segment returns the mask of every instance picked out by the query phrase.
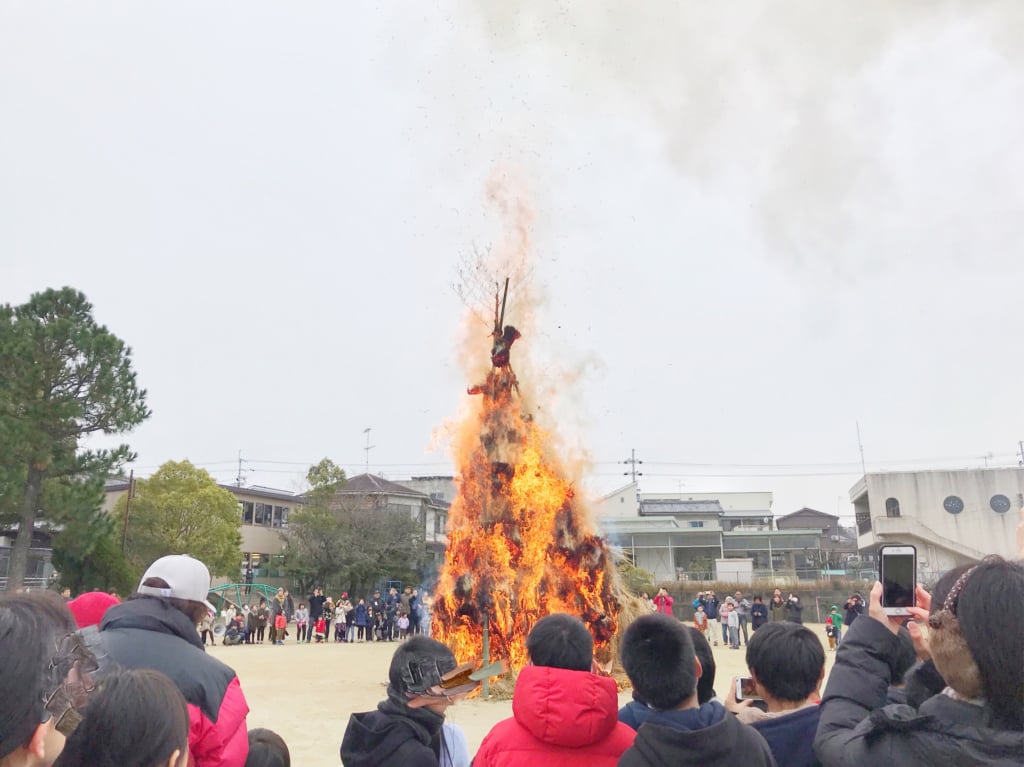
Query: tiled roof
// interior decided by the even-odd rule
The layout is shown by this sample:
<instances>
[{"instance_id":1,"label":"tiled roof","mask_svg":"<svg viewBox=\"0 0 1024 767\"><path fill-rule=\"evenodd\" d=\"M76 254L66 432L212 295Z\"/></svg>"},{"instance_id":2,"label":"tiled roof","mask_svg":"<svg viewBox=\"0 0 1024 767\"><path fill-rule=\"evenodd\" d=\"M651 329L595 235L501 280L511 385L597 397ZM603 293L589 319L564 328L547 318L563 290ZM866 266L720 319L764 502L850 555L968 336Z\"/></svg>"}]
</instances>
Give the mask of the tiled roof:
<instances>
[{"instance_id":1,"label":"tiled roof","mask_svg":"<svg viewBox=\"0 0 1024 767\"><path fill-rule=\"evenodd\" d=\"M427 494L415 490L375 475L363 473L348 479L346 483L338 490L338 494L347 495L357 495L378 494L399 495L429 498Z\"/></svg>"}]
</instances>

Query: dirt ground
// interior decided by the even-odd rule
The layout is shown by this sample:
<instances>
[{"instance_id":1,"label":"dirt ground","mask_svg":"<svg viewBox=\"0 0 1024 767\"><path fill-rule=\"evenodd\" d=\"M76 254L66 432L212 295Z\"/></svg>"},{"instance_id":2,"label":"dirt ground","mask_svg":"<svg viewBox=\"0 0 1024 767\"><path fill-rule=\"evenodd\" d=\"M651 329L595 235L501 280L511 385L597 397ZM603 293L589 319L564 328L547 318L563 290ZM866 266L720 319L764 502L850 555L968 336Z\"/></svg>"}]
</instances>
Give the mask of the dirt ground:
<instances>
[{"instance_id":1,"label":"dirt ground","mask_svg":"<svg viewBox=\"0 0 1024 767\"><path fill-rule=\"evenodd\" d=\"M373 709L385 695L387 672L396 643L330 644L297 644L293 639L283 646L262 645L207 648L208 652L233 667L238 675L251 709L248 720L249 728L266 727L279 733L287 741L295 767L324 767L340 765L339 748L350 713ZM489 701L476 699L462 701L448 710L447 719L459 725L466 734L471 756L494 723L511 716L511 700ZM724 699L731 676L745 674L744 650L719 646L713 648L717 666L715 690ZM823 624L807 624L826 646ZM826 652L826 674L830 671L835 654ZM630 691L620 693L621 704L630 701Z\"/></svg>"}]
</instances>

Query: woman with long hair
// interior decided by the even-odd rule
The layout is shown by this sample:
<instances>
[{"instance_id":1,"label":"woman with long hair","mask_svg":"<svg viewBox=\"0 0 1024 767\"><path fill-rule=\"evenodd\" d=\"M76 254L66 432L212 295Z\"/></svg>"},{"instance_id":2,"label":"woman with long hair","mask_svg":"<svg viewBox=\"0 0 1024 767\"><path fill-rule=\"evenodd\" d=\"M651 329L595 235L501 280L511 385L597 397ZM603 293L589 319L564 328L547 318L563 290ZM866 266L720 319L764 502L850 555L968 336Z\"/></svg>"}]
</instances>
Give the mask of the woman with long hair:
<instances>
[{"instance_id":1,"label":"woman with long hair","mask_svg":"<svg viewBox=\"0 0 1024 767\"><path fill-rule=\"evenodd\" d=\"M898 634L902 619L887 617L881 605L882 585L876 583L870 595L869 608L850 628L839 647L822 703L815 749L824 767L859 767L864 764L935 765L1020 765L1024 754L1024 620L1024 564L990 556L978 564L960 569L951 585L941 582L934 601L924 589L917 587L917 606L909 609L915 620L928 622L927 644L917 626L910 630L920 654L929 654L944 687L916 707L904 704L884 705L897 654ZM948 588L940 603L939 591Z\"/></svg>"},{"instance_id":2,"label":"woman with long hair","mask_svg":"<svg viewBox=\"0 0 1024 767\"><path fill-rule=\"evenodd\" d=\"M54 767L185 767L188 762L189 714L185 699L174 683L160 672L146 669L134 669L107 678L91 697L84 719L68 740Z\"/></svg>"}]
</instances>

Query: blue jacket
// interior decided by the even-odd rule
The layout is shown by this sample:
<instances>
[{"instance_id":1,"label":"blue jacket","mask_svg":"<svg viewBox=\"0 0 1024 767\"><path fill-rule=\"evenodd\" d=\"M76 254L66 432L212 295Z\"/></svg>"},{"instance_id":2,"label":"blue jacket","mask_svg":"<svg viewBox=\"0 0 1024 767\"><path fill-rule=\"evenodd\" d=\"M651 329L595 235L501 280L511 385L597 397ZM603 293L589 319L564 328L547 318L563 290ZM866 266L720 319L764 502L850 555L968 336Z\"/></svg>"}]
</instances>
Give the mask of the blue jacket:
<instances>
[{"instance_id":1,"label":"blue jacket","mask_svg":"<svg viewBox=\"0 0 1024 767\"><path fill-rule=\"evenodd\" d=\"M716 596L709 600L705 598L705 612L709 619L717 619L719 614L718 611L718 607L720 603Z\"/></svg>"},{"instance_id":2,"label":"blue jacket","mask_svg":"<svg viewBox=\"0 0 1024 767\"><path fill-rule=\"evenodd\" d=\"M754 722L752 726L760 732L767 742L778 765L789 767L822 767L813 749L814 740L818 725L820 713L820 706L812 705L787 714Z\"/></svg>"}]
</instances>

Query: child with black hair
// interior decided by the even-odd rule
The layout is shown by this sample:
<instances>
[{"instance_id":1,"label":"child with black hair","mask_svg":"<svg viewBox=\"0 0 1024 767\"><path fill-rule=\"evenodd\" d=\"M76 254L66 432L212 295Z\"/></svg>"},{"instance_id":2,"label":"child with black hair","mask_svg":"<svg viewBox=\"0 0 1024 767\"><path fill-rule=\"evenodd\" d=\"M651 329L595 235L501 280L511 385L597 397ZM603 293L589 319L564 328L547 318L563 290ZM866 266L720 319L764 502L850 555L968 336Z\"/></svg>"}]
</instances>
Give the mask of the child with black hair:
<instances>
[{"instance_id":1,"label":"child with black hair","mask_svg":"<svg viewBox=\"0 0 1024 767\"><path fill-rule=\"evenodd\" d=\"M617 687L611 679L593 673L593 637L579 618L565 614L551 614L538 621L528 635L526 646L532 664L520 670L513 695L513 717L496 724L484 739L474 760L474 767L525 765L577 765L595 767L615 765L635 736L631 728L617 720ZM679 623L672 618L662 615L664 619Z\"/></svg>"},{"instance_id":2,"label":"child with black hair","mask_svg":"<svg viewBox=\"0 0 1024 767\"><path fill-rule=\"evenodd\" d=\"M174 683L162 673L147 669L132 669L106 678L91 697L83 720L68 740L63 752L53 767L186 767L188 762L189 713L185 699Z\"/></svg>"},{"instance_id":3,"label":"child with black hair","mask_svg":"<svg viewBox=\"0 0 1024 767\"><path fill-rule=\"evenodd\" d=\"M476 684L446 689L442 677L457 667L452 651L438 641L422 636L415 636L398 646L391 660L386 700L380 702L375 711L352 714L341 745L341 760L346 767L376 767L380 765L401 765L405 767L437 767L441 765L468 763L468 753L452 754L453 744L445 735L444 721L447 708L477 686Z\"/></svg>"},{"instance_id":4,"label":"child with black hair","mask_svg":"<svg viewBox=\"0 0 1024 767\"><path fill-rule=\"evenodd\" d=\"M54 592L35 591L27 593L0 592L0 694L0 763L3 767L27 765L49 767L59 755L65 744L65 737L79 720L67 695L55 695L67 682L63 671L71 665L58 645L63 645L62 639L76 630L75 621L64 600Z\"/></svg>"},{"instance_id":5,"label":"child with black hair","mask_svg":"<svg viewBox=\"0 0 1024 767\"><path fill-rule=\"evenodd\" d=\"M703 670L694 650L692 636L685 626L667 616L656 614L639 616L624 632L620 649L621 662L636 692L652 711L637 733L635 741L618 762L621 767L652 767L666 764L714 767L742 764L746 767L775 767L775 762L763 737L751 728L744 726L717 701L699 702L696 684Z\"/></svg>"},{"instance_id":6,"label":"child with black hair","mask_svg":"<svg viewBox=\"0 0 1024 767\"><path fill-rule=\"evenodd\" d=\"M290 752L285 742L281 736L270 730L262 728L256 728L248 731L249 752L244 767L290 767Z\"/></svg>"}]
</instances>

